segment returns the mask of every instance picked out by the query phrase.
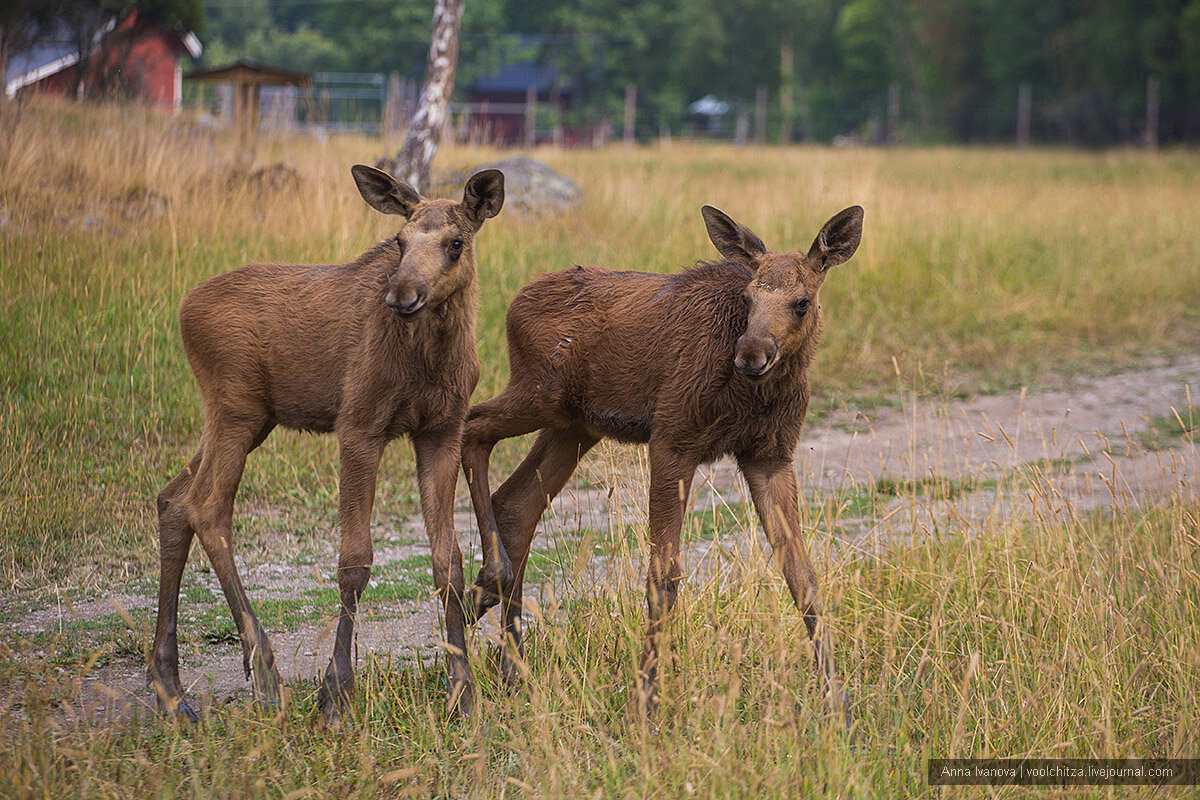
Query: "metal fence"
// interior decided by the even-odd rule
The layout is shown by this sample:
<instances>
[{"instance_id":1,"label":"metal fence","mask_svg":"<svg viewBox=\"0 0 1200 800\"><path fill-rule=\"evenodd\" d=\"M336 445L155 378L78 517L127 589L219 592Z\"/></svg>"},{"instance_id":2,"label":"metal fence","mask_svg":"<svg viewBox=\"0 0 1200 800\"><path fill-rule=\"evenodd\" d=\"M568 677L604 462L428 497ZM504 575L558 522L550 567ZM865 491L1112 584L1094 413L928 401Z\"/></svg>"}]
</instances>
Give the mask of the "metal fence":
<instances>
[{"instance_id":1,"label":"metal fence","mask_svg":"<svg viewBox=\"0 0 1200 800\"><path fill-rule=\"evenodd\" d=\"M547 102L517 103L452 102L450 136L466 141L515 145L550 142L569 145L596 145L617 138L644 142L676 136L729 141L738 144L813 141L886 145L935 141L976 141L1025 145L1031 143L1092 144L1157 144L1157 82L1150 79L1144 111L1117 115L1100 99L1083 98L1077 108L1043 101L1024 86L1016 88L1007 102L979 102L963 106L954 114L945 114L896 86L850 98L810 95L800 98L785 120L778 100L761 87L752 98L732 98L716 103L694 103L686 114L666 117L637 103L637 90L624 89L623 98L614 92L607 111L592 112L587 123ZM418 86L414 81L383 73L316 73L312 87L263 87L261 91L261 129L403 135L417 101ZM232 118L231 87L192 90L188 103L226 121Z\"/></svg>"}]
</instances>

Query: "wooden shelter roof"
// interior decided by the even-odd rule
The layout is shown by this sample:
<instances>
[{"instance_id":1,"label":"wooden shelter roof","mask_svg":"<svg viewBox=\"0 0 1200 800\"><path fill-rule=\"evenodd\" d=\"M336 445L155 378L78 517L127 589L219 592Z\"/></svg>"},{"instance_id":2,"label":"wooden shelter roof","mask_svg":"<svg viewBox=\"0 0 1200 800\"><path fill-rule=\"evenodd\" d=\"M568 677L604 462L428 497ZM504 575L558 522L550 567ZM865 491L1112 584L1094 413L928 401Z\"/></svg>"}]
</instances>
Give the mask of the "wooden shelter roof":
<instances>
[{"instance_id":1,"label":"wooden shelter roof","mask_svg":"<svg viewBox=\"0 0 1200 800\"><path fill-rule=\"evenodd\" d=\"M183 75L183 79L208 82L226 82L261 85L289 85L310 86L314 84L312 74L274 68L253 62L240 61L225 66L193 71Z\"/></svg>"}]
</instances>

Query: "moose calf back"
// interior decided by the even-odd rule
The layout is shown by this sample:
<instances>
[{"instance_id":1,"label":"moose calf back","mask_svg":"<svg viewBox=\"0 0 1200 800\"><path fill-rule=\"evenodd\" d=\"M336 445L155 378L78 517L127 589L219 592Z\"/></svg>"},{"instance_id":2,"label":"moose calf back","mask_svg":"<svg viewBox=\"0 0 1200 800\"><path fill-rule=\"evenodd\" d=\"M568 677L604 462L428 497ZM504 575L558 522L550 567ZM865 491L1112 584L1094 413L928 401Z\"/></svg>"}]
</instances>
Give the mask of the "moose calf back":
<instances>
[{"instance_id":1,"label":"moose calf back","mask_svg":"<svg viewBox=\"0 0 1200 800\"><path fill-rule=\"evenodd\" d=\"M766 386L738 376L729 355L746 327L749 305L744 292L753 275L749 267L729 260L704 263L681 273L669 275L577 267L544 275L522 289L511 304L507 319L512 381L528 389L530 402L555 414L560 428L581 420L595 435L630 442L647 442L656 429L677 429L681 439L692 437L724 416L752 439L785 435L770 429L772 421L798 429L796 414L808 393L803 381L777 380ZM721 427L722 435L702 437L703 449L732 452L740 446L729 425ZM810 347L780 370L801 373L812 356ZM815 314L811 322L814 331L819 324Z\"/></svg>"}]
</instances>

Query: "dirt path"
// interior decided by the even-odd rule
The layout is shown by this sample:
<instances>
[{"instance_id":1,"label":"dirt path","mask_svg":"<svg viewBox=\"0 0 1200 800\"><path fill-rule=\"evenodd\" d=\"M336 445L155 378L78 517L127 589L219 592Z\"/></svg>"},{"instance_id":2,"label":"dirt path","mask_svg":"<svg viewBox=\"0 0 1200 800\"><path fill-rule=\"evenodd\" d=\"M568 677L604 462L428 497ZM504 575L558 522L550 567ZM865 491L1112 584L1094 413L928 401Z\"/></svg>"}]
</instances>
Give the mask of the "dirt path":
<instances>
[{"instance_id":1,"label":"dirt path","mask_svg":"<svg viewBox=\"0 0 1200 800\"><path fill-rule=\"evenodd\" d=\"M881 551L940 531L958 535L981 523L1017 521L1036 514L1068 517L1114 504L1137 506L1176 491L1200 491L1200 460L1194 440L1183 436L1176 414L1193 427L1200 418L1200 356L1151 365L1148 369L1074 381L1051 390L949 400L900 398L896 405L869 414L841 411L806 430L796 457L803 493L828 511L816 519L810 540L818 560L851 557L855 551ZM646 472L643 449L602 446L584 462L582 486L565 490L544 519L539 539L544 552L574 552L579 529L603 530L643 521ZM405 659L437 653L437 608L425 589L414 599L374 600L369 588L357 639L358 649ZM136 653L127 653L78 678L62 693L68 713L123 719L150 711L142 664ZM193 693L209 703L247 692L238 646L194 642L181 648L183 680ZM111 615L115 609L151 615L154 605L152 580L145 589L72 605L61 601L20 618L15 629L32 634L64 629ZM332 621L308 621L278 627L271 632L281 673L287 681L317 676L323 670L332 641ZM242 570L255 603L333 588L332 567L265 564ZM696 479L693 507L703 510L747 502L747 493L731 461L704 468ZM418 520L404 530L387 532L392 543L377 550L376 565L402 568L423 554L424 533ZM685 549L686 573L695 581L717 565L717 548L709 541L696 541ZM595 584L611 581L615 572L601 559L569 591L594 591ZM192 569L187 589L220 599L215 576ZM466 498L461 497L456 520L464 546L475 529ZM763 547L748 535L734 545L748 550ZM626 578L637 573L637 564L623 570ZM482 635L495 635L490 623ZM27 657L45 655L34 648Z\"/></svg>"}]
</instances>

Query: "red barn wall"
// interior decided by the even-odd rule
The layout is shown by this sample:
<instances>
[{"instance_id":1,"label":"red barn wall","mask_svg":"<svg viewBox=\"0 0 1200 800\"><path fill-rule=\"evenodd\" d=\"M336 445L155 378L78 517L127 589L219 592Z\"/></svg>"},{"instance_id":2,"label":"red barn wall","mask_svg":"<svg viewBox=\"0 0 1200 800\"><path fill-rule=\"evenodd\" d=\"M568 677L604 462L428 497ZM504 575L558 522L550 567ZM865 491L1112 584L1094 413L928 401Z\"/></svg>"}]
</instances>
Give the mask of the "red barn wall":
<instances>
[{"instance_id":1,"label":"red barn wall","mask_svg":"<svg viewBox=\"0 0 1200 800\"><path fill-rule=\"evenodd\" d=\"M127 85L133 88L135 99L146 104L168 110L175 110L178 102L177 72L182 48L174 36L151 31L142 36L130 46L127 58L123 58L124 46L111 47L106 57L109 66L125 62L121 73ZM20 90L64 96L73 84L77 65L60 70ZM97 51L89 60L89 67L81 87L84 96L93 96L94 87L91 78L103 62L103 55Z\"/></svg>"}]
</instances>

